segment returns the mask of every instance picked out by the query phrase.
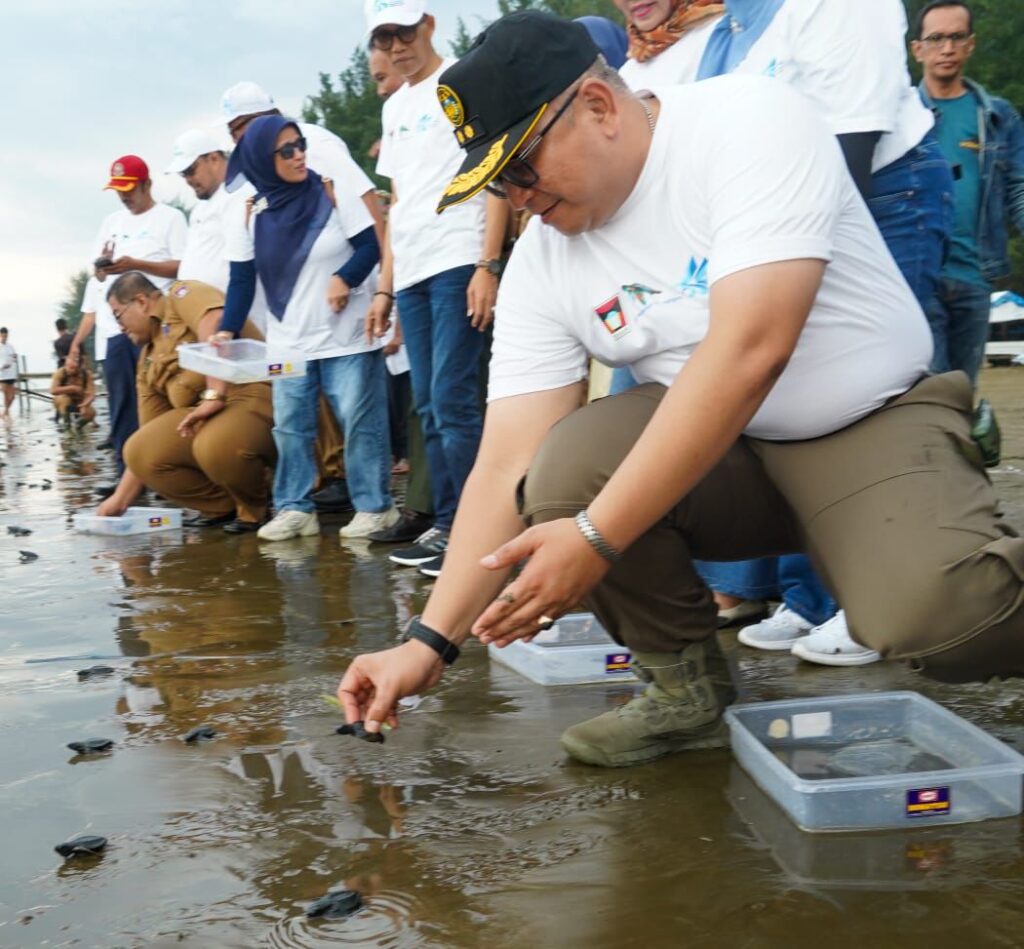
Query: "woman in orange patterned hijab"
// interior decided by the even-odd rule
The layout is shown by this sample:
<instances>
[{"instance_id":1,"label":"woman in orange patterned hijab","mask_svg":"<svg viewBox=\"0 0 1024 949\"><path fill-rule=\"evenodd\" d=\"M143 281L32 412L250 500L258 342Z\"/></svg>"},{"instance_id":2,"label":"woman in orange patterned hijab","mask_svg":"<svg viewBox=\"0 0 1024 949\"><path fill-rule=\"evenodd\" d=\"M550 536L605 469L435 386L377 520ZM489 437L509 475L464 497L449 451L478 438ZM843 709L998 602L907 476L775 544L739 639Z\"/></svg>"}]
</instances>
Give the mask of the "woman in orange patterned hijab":
<instances>
[{"instance_id":1,"label":"woman in orange patterned hijab","mask_svg":"<svg viewBox=\"0 0 1024 949\"><path fill-rule=\"evenodd\" d=\"M674 44L696 24L726 11L724 3L713 0L613 0L626 19L629 41L628 58L643 63L655 57Z\"/></svg>"}]
</instances>

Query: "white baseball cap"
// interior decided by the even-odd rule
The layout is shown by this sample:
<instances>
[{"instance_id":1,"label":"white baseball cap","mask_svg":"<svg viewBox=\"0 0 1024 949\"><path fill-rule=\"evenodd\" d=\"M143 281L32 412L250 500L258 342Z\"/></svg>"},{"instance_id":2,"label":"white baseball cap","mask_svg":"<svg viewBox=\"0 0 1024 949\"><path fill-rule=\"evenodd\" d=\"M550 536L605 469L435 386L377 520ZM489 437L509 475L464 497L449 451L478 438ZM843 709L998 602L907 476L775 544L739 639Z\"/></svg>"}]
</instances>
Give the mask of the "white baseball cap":
<instances>
[{"instance_id":1,"label":"white baseball cap","mask_svg":"<svg viewBox=\"0 0 1024 949\"><path fill-rule=\"evenodd\" d=\"M210 132L194 129L182 133L175 141L171 161L165 171L169 174L178 174L191 166L200 156L225 149Z\"/></svg>"},{"instance_id":2,"label":"white baseball cap","mask_svg":"<svg viewBox=\"0 0 1024 949\"><path fill-rule=\"evenodd\" d=\"M380 26L387 24L403 26L417 25L427 12L425 0L365 0L365 13L367 24L367 36Z\"/></svg>"},{"instance_id":3,"label":"white baseball cap","mask_svg":"<svg viewBox=\"0 0 1024 949\"><path fill-rule=\"evenodd\" d=\"M221 98L221 105L224 121L228 123L241 116L250 115L267 112L276 108L273 98L258 84L248 81L242 81L227 89Z\"/></svg>"}]
</instances>

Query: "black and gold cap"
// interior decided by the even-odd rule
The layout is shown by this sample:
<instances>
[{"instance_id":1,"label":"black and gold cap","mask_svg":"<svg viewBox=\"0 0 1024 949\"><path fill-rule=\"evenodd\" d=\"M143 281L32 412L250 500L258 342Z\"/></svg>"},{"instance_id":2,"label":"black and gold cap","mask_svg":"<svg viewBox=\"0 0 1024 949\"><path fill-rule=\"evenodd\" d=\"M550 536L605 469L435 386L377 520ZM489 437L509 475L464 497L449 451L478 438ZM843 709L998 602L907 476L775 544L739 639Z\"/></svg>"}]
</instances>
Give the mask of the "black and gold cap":
<instances>
[{"instance_id":1,"label":"black and gold cap","mask_svg":"<svg viewBox=\"0 0 1024 949\"><path fill-rule=\"evenodd\" d=\"M539 122L551 100L566 89L592 65L600 52L583 25L536 11L519 11L500 18L481 33L466 54L441 75L437 89L439 101L454 130L455 138L467 154L458 174L446 188L437 208L438 213L475 196L497 175Z\"/></svg>"}]
</instances>

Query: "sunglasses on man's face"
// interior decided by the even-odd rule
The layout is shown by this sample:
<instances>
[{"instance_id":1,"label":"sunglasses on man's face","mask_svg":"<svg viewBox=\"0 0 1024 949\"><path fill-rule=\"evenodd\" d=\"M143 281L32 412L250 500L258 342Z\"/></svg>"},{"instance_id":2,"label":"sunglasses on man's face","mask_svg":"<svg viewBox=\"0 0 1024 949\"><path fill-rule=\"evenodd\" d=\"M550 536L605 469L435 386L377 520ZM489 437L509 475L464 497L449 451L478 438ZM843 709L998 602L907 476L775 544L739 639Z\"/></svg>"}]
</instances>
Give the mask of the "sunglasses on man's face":
<instances>
[{"instance_id":1,"label":"sunglasses on man's face","mask_svg":"<svg viewBox=\"0 0 1024 949\"><path fill-rule=\"evenodd\" d=\"M296 139L285 143L274 150L274 154L280 155L281 159L290 160L295 156L296 152L307 153L307 142L305 138L301 136Z\"/></svg>"},{"instance_id":2,"label":"sunglasses on man's face","mask_svg":"<svg viewBox=\"0 0 1024 949\"><path fill-rule=\"evenodd\" d=\"M425 17L415 24L392 29L380 28L375 31L371 38L371 46L381 51L390 51L396 38L404 45L408 45L414 41L419 27Z\"/></svg>"}]
</instances>

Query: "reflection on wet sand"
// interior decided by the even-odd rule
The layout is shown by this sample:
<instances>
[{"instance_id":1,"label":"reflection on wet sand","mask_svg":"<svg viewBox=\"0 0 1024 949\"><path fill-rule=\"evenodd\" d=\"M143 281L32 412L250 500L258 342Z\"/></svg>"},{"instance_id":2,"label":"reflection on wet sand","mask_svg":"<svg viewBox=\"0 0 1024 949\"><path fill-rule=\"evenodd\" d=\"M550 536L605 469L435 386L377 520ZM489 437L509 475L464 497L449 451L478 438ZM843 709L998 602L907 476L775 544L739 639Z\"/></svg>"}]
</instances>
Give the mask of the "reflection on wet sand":
<instances>
[{"instance_id":1,"label":"reflection on wet sand","mask_svg":"<svg viewBox=\"0 0 1024 949\"><path fill-rule=\"evenodd\" d=\"M1024 866L1019 820L905 834L805 836L771 810L725 752L702 752L617 772L566 763L557 743L560 729L629 699L630 686L542 688L489 661L474 645L381 747L337 736L338 712L323 701L354 654L389 644L423 601L425 581L365 544L338 545L335 523L319 537L272 545L209 530L119 539L72 535L67 517L85 504L107 464L92 435L58 436L41 416L0 429L0 524L27 523L40 561L20 566L0 528L0 575L8 618L0 661L0 726L5 736L0 795L8 835L0 900L0 945L185 946L591 947L891 945L907 946L1018 945ZM791 659L742 651L726 636L753 699L915 687L1011 743L1024 739L1024 686L931 686L896 668L811 669ZM367 905L346 920L306 919L306 906L334 887L360 890ZM111 841L102 857L62 864L52 845L80 833L103 834ZM71 762L67 741L97 735L116 741L111 752ZM186 745L181 736L201 723L217 730L214 740ZM79 683L74 670L101 662L116 673ZM54 490L28 487L51 478Z\"/></svg>"}]
</instances>

